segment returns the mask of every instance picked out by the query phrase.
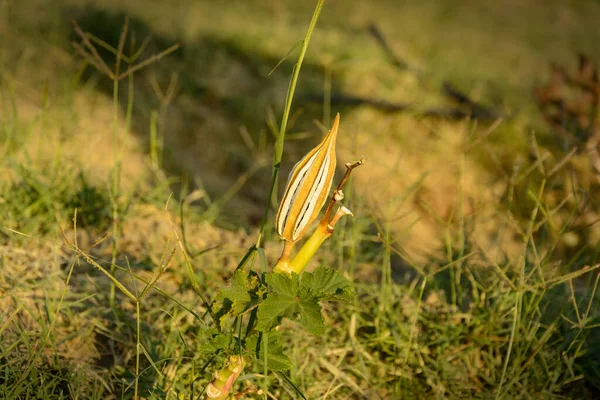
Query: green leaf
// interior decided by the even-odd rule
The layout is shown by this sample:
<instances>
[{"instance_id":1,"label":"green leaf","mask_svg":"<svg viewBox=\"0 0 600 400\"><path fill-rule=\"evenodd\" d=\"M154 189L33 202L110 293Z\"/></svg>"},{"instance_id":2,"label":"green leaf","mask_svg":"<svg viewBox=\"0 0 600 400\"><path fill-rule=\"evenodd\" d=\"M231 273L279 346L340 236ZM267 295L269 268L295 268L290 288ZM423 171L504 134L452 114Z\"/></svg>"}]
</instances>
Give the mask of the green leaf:
<instances>
[{"instance_id":1,"label":"green leaf","mask_svg":"<svg viewBox=\"0 0 600 400\"><path fill-rule=\"evenodd\" d=\"M267 274L266 279L269 289L269 293L266 299L260 305L258 309L256 329L262 332L266 332L271 330L281 323L281 320L285 317L292 319L298 316L301 324L310 332L314 334L321 334L324 330L324 326L323 319L321 315L321 308L316 297L309 293L309 291L300 287L300 281L298 275L293 273L291 277L283 274L271 273L273 274Z\"/></svg>"},{"instance_id":2,"label":"green leaf","mask_svg":"<svg viewBox=\"0 0 600 400\"><path fill-rule=\"evenodd\" d=\"M282 371L291 369L292 365L291 361L288 356L284 353L279 332L269 332L268 337L267 356L268 368L272 371ZM264 361L265 357L265 350L263 340L262 341L263 334L256 334L249 337L246 341L246 349L250 352L257 358Z\"/></svg>"},{"instance_id":3,"label":"green leaf","mask_svg":"<svg viewBox=\"0 0 600 400\"><path fill-rule=\"evenodd\" d=\"M220 351L228 349L233 338L232 335L228 334L219 333L215 330L210 330L211 337L207 340L203 342L200 346L198 350L201 354L214 354Z\"/></svg>"},{"instance_id":4,"label":"green leaf","mask_svg":"<svg viewBox=\"0 0 600 400\"><path fill-rule=\"evenodd\" d=\"M310 332L316 335L322 334L325 330L324 321L321 312L321 307L318 301L315 297L310 297L308 298L301 298L300 301L301 308L302 310L300 314L300 321L305 328Z\"/></svg>"},{"instance_id":5,"label":"green leaf","mask_svg":"<svg viewBox=\"0 0 600 400\"><path fill-rule=\"evenodd\" d=\"M259 284L257 275L240 269L235 272L228 285L220 289L217 294L216 301L216 314L222 326L225 316L236 316L241 314L253 306L258 299L256 291Z\"/></svg>"},{"instance_id":6,"label":"green leaf","mask_svg":"<svg viewBox=\"0 0 600 400\"><path fill-rule=\"evenodd\" d=\"M231 303L231 309L234 314L238 314L242 312L246 303L250 302L251 298L249 291L252 287L247 283L248 273L242 270L237 270L226 287L220 289L217 295L217 301L224 303L228 302Z\"/></svg>"},{"instance_id":7,"label":"green leaf","mask_svg":"<svg viewBox=\"0 0 600 400\"><path fill-rule=\"evenodd\" d=\"M314 296L319 299L350 301L354 300L356 297L353 286L351 281L346 278L343 274L334 269L321 266L312 272L306 272L302 275L301 282L301 286L306 289Z\"/></svg>"},{"instance_id":8,"label":"green leaf","mask_svg":"<svg viewBox=\"0 0 600 400\"><path fill-rule=\"evenodd\" d=\"M299 277L297 274L293 273L291 277L285 274L274 273L266 274L266 281L270 291L272 291L278 294L288 294L293 296L297 295L299 288Z\"/></svg>"}]
</instances>

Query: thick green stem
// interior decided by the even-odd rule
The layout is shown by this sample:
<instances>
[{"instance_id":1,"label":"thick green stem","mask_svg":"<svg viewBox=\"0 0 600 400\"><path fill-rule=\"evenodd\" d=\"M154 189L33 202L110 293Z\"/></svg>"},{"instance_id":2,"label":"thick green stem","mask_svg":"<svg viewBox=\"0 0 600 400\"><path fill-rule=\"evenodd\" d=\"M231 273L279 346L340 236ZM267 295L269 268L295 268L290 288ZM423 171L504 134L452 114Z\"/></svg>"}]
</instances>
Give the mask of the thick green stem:
<instances>
[{"instance_id":1,"label":"thick green stem","mask_svg":"<svg viewBox=\"0 0 600 400\"><path fill-rule=\"evenodd\" d=\"M230 356L228 361L224 367L221 370L216 372L213 381L209 383L206 389L206 394L208 399L223 400L228 399L234 384L246 365L247 361L243 356Z\"/></svg>"},{"instance_id":2,"label":"thick green stem","mask_svg":"<svg viewBox=\"0 0 600 400\"><path fill-rule=\"evenodd\" d=\"M278 273L284 272L289 273L290 258L291 252L295 243L294 242L284 241L284 248L282 254L274 268L274 271Z\"/></svg>"},{"instance_id":3,"label":"thick green stem","mask_svg":"<svg viewBox=\"0 0 600 400\"><path fill-rule=\"evenodd\" d=\"M323 242L331 236L333 232L333 229L329 229L329 227L320 225L303 245L291 262L283 264L278 263L273 272L290 274L293 272L297 274L300 274L314 255Z\"/></svg>"}]
</instances>

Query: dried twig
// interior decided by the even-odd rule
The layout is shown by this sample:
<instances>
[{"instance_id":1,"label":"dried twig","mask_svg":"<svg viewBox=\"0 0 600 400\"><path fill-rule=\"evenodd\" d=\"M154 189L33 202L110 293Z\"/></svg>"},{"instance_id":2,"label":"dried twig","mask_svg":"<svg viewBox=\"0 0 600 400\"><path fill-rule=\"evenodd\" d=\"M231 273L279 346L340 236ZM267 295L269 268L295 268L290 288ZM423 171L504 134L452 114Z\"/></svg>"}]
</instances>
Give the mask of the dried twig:
<instances>
[{"instance_id":1,"label":"dried twig","mask_svg":"<svg viewBox=\"0 0 600 400\"><path fill-rule=\"evenodd\" d=\"M96 47L92 42L89 35L85 33L77 23L73 20L74 29L77 35L81 38L83 45L75 42L72 44L78 54L99 71L107 76L114 81L118 81L128 77L135 72L145 67L158 61L177 50L181 44L176 44L130 67L124 72L120 73L121 61L129 62L137 58L138 54L128 58L124 54L124 48L129 29L129 19L126 17L120 37L117 49L109 49L116 57L115 70L113 71L109 68L97 51ZM94 40L98 42L99 38ZM143 45L145 48L146 42Z\"/></svg>"},{"instance_id":2,"label":"dried twig","mask_svg":"<svg viewBox=\"0 0 600 400\"><path fill-rule=\"evenodd\" d=\"M89 49L91 56L90 56L95 62L91 64L93 65L100 71L104 73L112 79L114 79L114 75L110 68L106 64L102 58L98 53L94 45L93 45L88 37L79 26L76 21L73 21L74 29L76 33L82 40L85 46ZM81 46L81 50L85 53L85 51Z\"/></svg>"},{"instance_id":3,"label":"dried twig","mask_svg":"<svg viewBox=\"0 0 600 400\"><path fill-rule=\"evenodd\" d=\"M118 80L124 79L135 72L153 63L158 61L168 55L180 48L180 44L178 43L159 53L151 56L147 59L131 67L126 71L122 74L117 77Z\"/></svg>"},{"instance_id":4,"label":"dried twig","mask_svg":"<svg viewBox=\"0 0 600 400\"><path fill-rule=\"evenodd\" d=\"M495 120L502 117L501 113L500 113L485 106L480 103L473 100L463 93L458 90L454 85L449 82L444 82L442 86L442 93L450 99L461 105L466 106L468 114L471 117L480 120Z\"/></svg>"},{"instance_id":5,"label":"dried twig","mask_svg":"<svg viewBox=\"0 0 600 400\"><path fill-rule=\"evenodd\" d=\"M353 170L358 167L365 164L366 160L365 157L361 157L361 159L353 163L345 163L346 170L344 175L340 181L329 202L323 217L322 216L321 224L325 223L329 223L333 208L337 202L343 200L343 189Z\"/></svg>"},{"instance_id":6,"label":"dried twig","mask_svg":"<svg viewBox=\"0 0 600 400\"><path fill-rule=\"evenodd\" d=\"M360 106L365 105L384 112L400 112L409 110L412 106L407 103L395 103L384 100L351 95L340 93L330 95L330 104L352 106ZM324 96L323 92L316 94L310 94L303 97L306 100L312 102L317 102L322 103Z\"/></svg>"},{"instance_id":7,"label":"dried twig","mask_svg":"<svg viewBox=\"0 0 600 400\"><path fill-rule=\"evenodd\" d=\"M416 68L411 67L408 63L397 55L393 50L386 39L381 31L375 23L371 23L368 27L368 31L374 38L379 45L383 50L390 61L394 66L401 70L409 70L415 72L417 71Z\"/></svg>"}]
</instances>

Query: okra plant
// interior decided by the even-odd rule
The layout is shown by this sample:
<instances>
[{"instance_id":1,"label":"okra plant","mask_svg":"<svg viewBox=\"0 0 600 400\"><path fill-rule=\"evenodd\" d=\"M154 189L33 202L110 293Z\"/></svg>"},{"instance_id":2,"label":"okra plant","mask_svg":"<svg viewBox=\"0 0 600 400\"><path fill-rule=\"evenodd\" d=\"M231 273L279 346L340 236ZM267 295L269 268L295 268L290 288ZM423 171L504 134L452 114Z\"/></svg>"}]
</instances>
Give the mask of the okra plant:
<instances>
[{"instance_id":1,"label":"okra plant","mask_svg":"<svg viewBox=\"0 0 600 400\"><path fill-rule=\"evenodd\" d=\"M362 159L355 163L346 164L346 172L330 198L329 195L336 167L335 147L340 118L338 113L332 128L322 141L294 166L289 176L285 192L276 219L277 231L284 243L281 256L271 272L258 273L246 267L248 256L259 249L253 248L241 262L227 286L219 290L213 309L219 326L211 332L209 340L203 344L202 350L208 354L226 353L227 357L224 367L215 373L214 379L207 385L206 394L209 399L223 399L236 398L232 393L234 384L246 365L255 360L260 360L265 363L270 371L284 371L291 368L291 361L284 352L278 329L284 318L297 319L308 332L315 335L323 334L325 328L320 302L326 300L351 301L355 295L351 282L335 269L321 266L312 272L303 272L307 264L324 241L333 234L336 224L343 216L353 214L342 205L333 213L334 207L344 199L343 188L352 170L363 163ZM312 234L293 257L293 246L302 239L318 216L329 196L329 200L324 214Z\"/></svg>"}]
</instances>

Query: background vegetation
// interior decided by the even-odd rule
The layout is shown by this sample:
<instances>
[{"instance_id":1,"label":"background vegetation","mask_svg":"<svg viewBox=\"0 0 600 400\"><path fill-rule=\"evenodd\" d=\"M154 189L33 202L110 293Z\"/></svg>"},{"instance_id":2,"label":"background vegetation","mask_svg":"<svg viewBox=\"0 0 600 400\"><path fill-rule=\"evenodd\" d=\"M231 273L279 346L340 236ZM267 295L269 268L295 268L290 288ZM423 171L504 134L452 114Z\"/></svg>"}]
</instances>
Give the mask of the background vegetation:
<instances>
[{"instance_id":1,"label":"background vegetation","mask_svg":"<svg viewBox=\"0 0 600 400\"><path fill-rule=\"evenodd\" d=\"M593 164L595 124L565 118L567 105L580 100L582 93L560 86L559 124L548 125L537 101L561 81L549 63L559 64L571 75L579 74L578 52L598 63L600 3L593 1L391 1L327 0L312 39L296 93L282 167L282 176L321 136L337 111L342 116L337 155L341 164L366 156L369 163L354 173L346 195L356 219L346 219L312 265L335 266L357 284L358 302L324 308L327 331L322 337L304 333L295 322L286 321L281 333L294 366L289 375L265 374L261 365L248 366L238 388L267 388L259 397L324 399L481 398L595 398L600 392L600 318L598 312L599 178ZM256 237L268 193L273 147L291 71L315 5L311 2L256 0L217 2L162 1L0 0L0 398L133 398L135 385L143 398L196 398L224 359L208 357L203 350L211 323L198 292L212 300ZM85 44L71 22L75 20L111 71L126 15L130 23L120 72L145 60L154 61L115 83L80 53ZM136 296L159 270L160 278L139 304L124 296L93 263L109 270ZM281 245L272 228L271 211L265 244L268 265L274 265ZM584 116L595 122L598 102L583 95ZM188 276L182 246L189 254L195 276ZM151 57L170 47L175 50L157 61ZM462 103L452 88L469 97Z\"/></svg>"}]
</instances>

